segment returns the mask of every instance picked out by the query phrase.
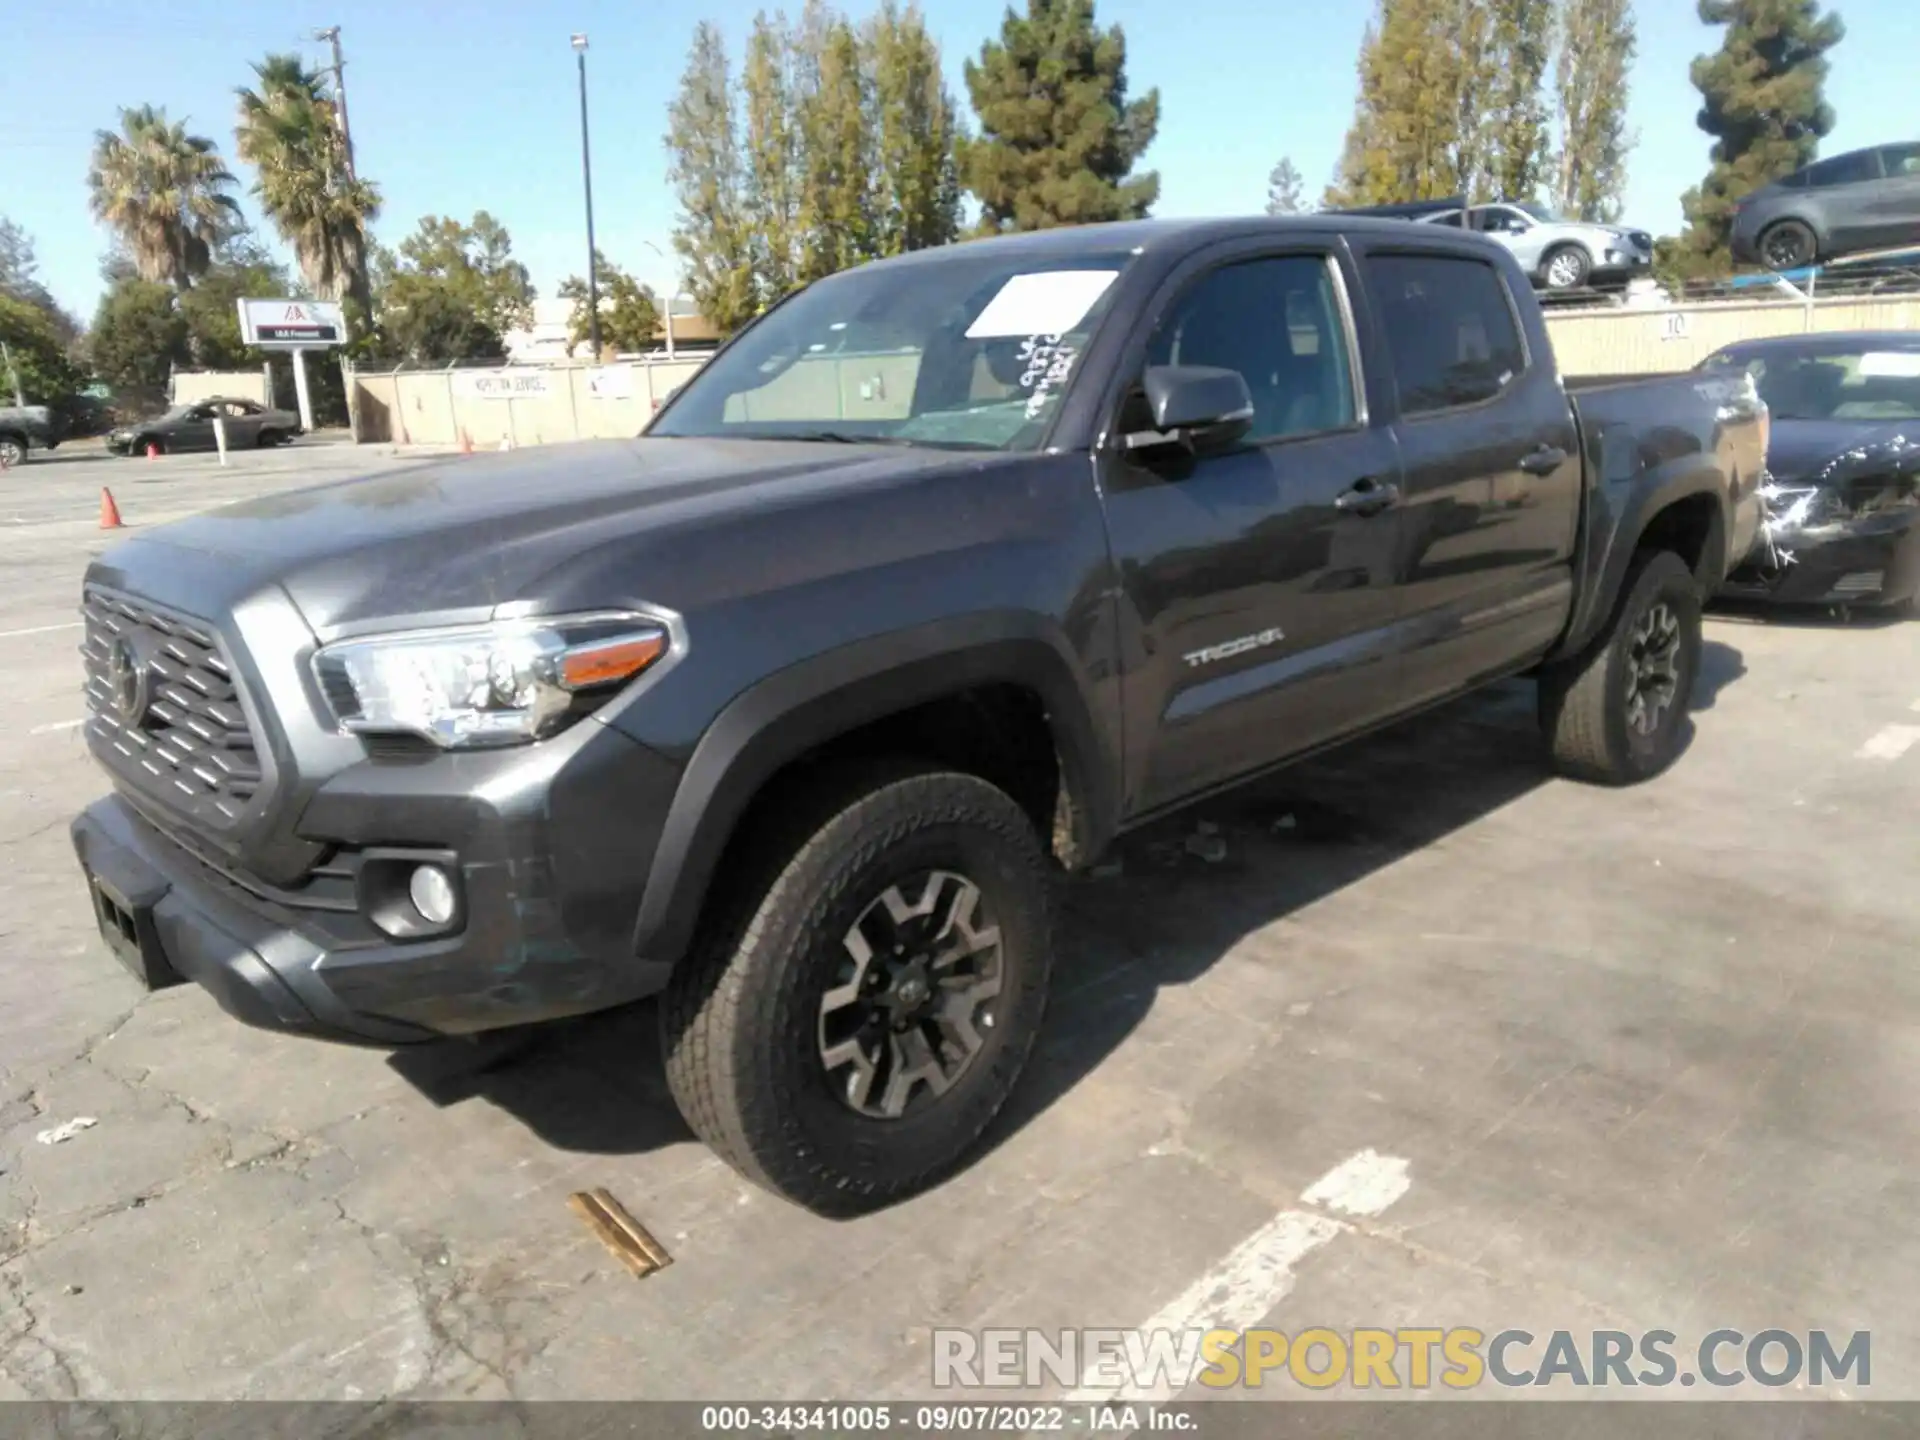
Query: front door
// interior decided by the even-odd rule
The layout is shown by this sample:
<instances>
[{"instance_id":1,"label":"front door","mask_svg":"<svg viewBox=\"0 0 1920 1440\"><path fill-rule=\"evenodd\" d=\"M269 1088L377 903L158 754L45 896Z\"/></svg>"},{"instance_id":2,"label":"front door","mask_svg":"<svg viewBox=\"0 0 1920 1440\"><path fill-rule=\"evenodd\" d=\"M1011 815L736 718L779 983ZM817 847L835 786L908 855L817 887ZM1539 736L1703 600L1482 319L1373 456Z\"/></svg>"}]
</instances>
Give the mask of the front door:
<instances>
[{"instance_id":1,"label":"front door","mask_svg":"<svg viewBox=\"0 0 1920 1440\"><path fill-rule=\"evenodd\" d=\"M213 449L215 441L212 421L213 411L212 405L200 405L191 410L174 428L168 439L168 449L178 451Z\"/></svg>"},{"instance_id":2,"label":"front door","mask_svg":"<svg viewBox=\"0 0 1920 1440\"><path fill-rule=\"evenodd\" d=\"M1236 257L1190 276L1163 300L1143 357L1144 366L1181 365L1232 368L1245 379L1254 403L1254 424L1245 439L1226 453L1155 460L1109 446L1101 465L1111 540L1122 589L1128 811L1140 815L1259 768L1364 724L1392 703L1388 634L1396 609L1392 499L1398 472L1391 437L1367 425L1344 281L1331 252L1309 250ZM1148 428L1144 399L1136 383L1115 428L1121 435Z\"/></svg>"},{"instance_id":3,"label":"front door","mask_svg":"<svg viewBox=\"0 0 1920 1440\"><path fill-rule=\"evenodd\" d=\"M1573 413L1543 340L1530 349L1506 281L1493 262L1467 254L1391 252L1365 254L1360 263L1398 395L1395 433L1402 467L1402 604L1409 631L1401 680L1407 704L1422 704L1538 657L1559 634L1567 614L1582 472Z\"/></svg>"}]
</instances>

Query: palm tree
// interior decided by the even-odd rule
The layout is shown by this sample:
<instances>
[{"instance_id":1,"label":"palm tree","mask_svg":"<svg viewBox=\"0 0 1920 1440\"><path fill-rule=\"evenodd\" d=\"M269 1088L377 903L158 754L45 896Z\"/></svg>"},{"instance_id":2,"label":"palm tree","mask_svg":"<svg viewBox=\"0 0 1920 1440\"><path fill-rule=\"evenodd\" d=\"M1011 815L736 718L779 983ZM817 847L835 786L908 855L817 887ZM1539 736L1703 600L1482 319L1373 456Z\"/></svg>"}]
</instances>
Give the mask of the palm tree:
<instances>
[{"instance_id":1,"label":"palm tree","mask_svg":"<svg viewBox=\"0 0 1920 1440\"><path fill-rule=\"evenodd\" d=\"M120 110L120 131L97 131L88 178L93 214L117 231L142 279L167 280L183 291L208 268L213 247L245 228L236 199L226 192L239 183L225 167L212 140L187 133L184 122L169 122L164 110L148 105Z\"/></svg>"},{"instance_id":2,"label":"palm tree","mask_svg":"<svg viewBox=\"0 0 1920 1440\"><path fill-rule=\"evenodd\" d=\"M321 72L306 68L297 55L272 53L254 67L259 89L238 88L239 116L236 131L237 153L259 172L254 190L275 226L292 247L304 277L320 296L355 300L364 314L370 311L367 226L379 214L380 196L375 186L351 174L330 85Z\"/></svg>"}]
</instances>

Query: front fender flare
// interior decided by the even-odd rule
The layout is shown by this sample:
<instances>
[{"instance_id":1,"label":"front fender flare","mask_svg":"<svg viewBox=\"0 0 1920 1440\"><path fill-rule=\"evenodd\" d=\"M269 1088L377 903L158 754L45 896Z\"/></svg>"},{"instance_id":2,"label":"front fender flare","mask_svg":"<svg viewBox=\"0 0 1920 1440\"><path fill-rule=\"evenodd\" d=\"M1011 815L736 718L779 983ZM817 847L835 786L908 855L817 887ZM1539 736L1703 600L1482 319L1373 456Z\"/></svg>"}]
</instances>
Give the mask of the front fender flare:
<instances>
[{"instance_id":1,"label":"front fender flare","mask_svg":"<svg viewBox=\"0 0 1920 1440\"><path fill-rule=\"evenodd\" d=\"M1071 661L1037 618L1019 612L941 621L849 645L782 670L741 693L720 712L698 741L680 782L657 844L635 924L634 953L651 962L676 962L689 946L717 866L743 814L768 780L797 757L859 726L969 688L996 683L1021 684L1041 697L1069 792L1076 798L1076 842L1094 852L1111 837L1116 826L1118 757L1102 739Z\"/></svg>"}]
</instances>

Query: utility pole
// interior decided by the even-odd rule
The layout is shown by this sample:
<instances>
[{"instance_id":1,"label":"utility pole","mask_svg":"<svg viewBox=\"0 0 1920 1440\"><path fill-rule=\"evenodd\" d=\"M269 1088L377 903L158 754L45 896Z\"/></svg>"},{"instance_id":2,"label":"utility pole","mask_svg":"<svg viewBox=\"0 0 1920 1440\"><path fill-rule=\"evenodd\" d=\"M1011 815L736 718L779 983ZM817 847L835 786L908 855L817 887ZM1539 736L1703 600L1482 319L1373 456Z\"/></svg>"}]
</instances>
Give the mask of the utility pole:
<instances>
[{"instance_id":1,"label":"utility pole","mask_svg":"<svg viewBox=\"0 0 1920 1440\"><path fill-rule=\"evenodd\" d=\"M344 81L344 66L339 25L314 31L315 40L330 42L333 63L330 68L333 78L345 159L347 178L351 181L355 179L354 160Z\"/></svg>"},{"instance_id":2,"label":"utility pole","mask_svg":"<svg viewBox=\"0 0 1920 1440\"><path fill-rule=\"evenodd\" d=\"M600 319L597 283L597 256L594 233L589 141L586 66L587 34L576 33L571 36L571 45L576 53L578 63L583 173L585 197L587 237L589 253L587 274L589 314L589 341L594 364L601 363Z\"/></svg>"}]
</instances>

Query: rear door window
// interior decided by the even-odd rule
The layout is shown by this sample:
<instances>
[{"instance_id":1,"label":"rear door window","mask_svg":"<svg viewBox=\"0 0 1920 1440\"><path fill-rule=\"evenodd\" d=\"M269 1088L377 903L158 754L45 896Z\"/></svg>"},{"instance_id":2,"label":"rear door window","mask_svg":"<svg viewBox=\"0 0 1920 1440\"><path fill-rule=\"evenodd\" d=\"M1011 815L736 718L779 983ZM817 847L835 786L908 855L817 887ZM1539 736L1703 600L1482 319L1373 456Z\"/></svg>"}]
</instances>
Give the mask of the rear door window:
<instances>
[{"instance_id":1,"label":"rear door window","mask_svg":"<svg viewBox=\"0 0 1920 1440\"><path fill-rule=\"evenodd\" d=\"M1815 164L1807 169L1808 184L1814 188L1825 188L1877 180L1882 177L1880 152L1869 150L1843 155Z\"/></svg>"},{"instance_id":2,"label":"rear door window","mask_svg":"<svg viewBox=\"0 0 1920 1440\"><path fill-rule=\"evenodd\" d=\"M1480 403L1497 397L1526 371L1526 348L1503 280L1493 264L1460 255L1375 254L1366 258L1363 269L1378 313L1397 382L1402 414L1410 417Z\"/></svg>"}]
</instances>

